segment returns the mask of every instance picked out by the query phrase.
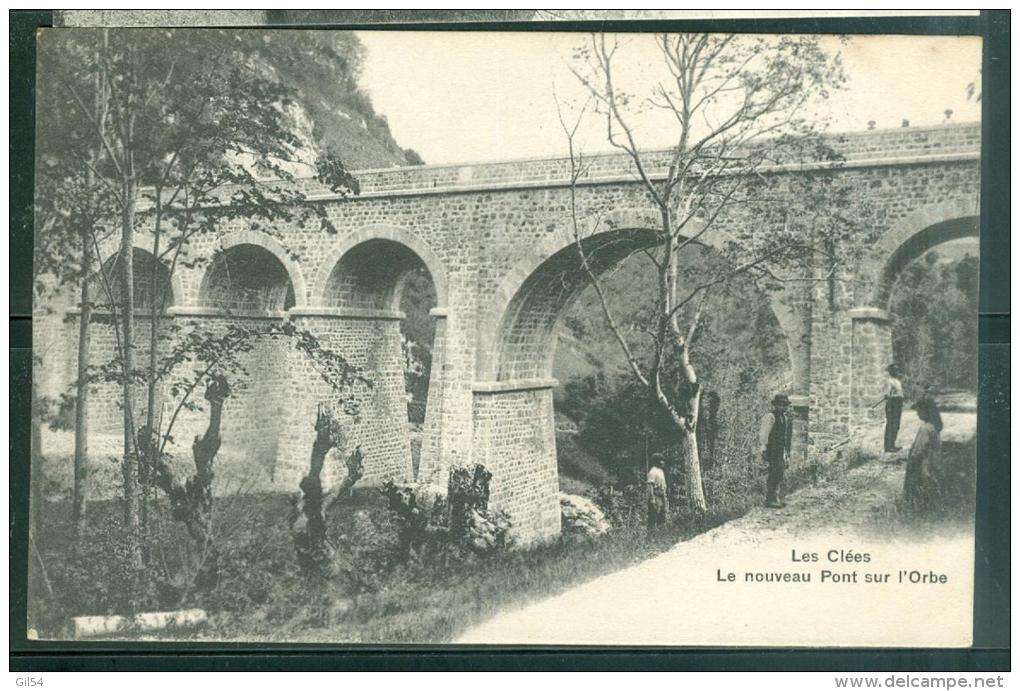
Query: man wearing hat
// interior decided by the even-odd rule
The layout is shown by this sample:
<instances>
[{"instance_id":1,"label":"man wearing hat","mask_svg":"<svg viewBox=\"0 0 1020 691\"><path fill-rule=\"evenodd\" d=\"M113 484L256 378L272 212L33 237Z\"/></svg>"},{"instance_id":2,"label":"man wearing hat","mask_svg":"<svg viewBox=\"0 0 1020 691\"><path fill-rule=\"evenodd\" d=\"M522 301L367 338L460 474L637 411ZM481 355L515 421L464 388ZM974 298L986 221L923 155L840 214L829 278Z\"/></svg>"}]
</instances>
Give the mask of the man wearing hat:
<instances>
[{"instance_id":1,"label":"man wearing hat","mask_svg":"<svg viewBox=\"0 0 1020 691\"><path fill-rule=\"evenodd\" d=\"M885 409L886 421L884 439L884 451L889 452L899 451L901 447L896 445L902 413L904 394L898 366L894 363L888 366L887 370L888 376L885 399Z\"/></svg>"},{"instance_id":2,"label":"man wearing hat","mask_svg":"<svg viewBox=\"0 0 1020 691\"><path fill-rule=\"evenodd\" d=\"M766 506L772 508L781 508L785 506L784 496L785 492L784 476L790 453L792 437L792 419L790 413L790 399L784 394L777 394L772 401L772 419L765 418L762 426L760 440L761 455L767 467L767 481Z\"/></svg>"}]
</instances>

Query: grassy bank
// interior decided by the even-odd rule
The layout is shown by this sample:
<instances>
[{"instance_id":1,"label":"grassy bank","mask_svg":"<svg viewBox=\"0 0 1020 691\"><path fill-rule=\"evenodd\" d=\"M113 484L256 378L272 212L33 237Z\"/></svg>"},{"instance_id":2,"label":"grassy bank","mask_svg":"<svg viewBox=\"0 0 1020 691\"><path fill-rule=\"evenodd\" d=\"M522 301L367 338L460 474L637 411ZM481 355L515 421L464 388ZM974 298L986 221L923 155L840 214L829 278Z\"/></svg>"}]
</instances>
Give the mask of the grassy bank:
<instances>
[{"instance_id":1,"label":"grassy bank","mask_svg":"<svg viewBox=\"0 0 1020 691\"><path fill-rule=\"evenodd\" d=\"M212 615L208 624L192 632L162 633L160 637L223 640L390 643L435 643L451 641L461 632L502 610L544 598L649 558L680 542L743 514L762 498L760 467L732 464L706 474L706 493L712 508L704 515L681 513L666 527L650 536L640 524L641 488L614 494L623 504L609 515L621 524L596 540L563 538L529 548L454 559L398 560L396 525L381 493L375 488L357 488L330 517L329 537L336 548L333 571L328 578L312 580L298 570L289 520L291 497L281 494L236 495L217 499L214 521L220 579L210 588L198 589L188 580L190 539L160 504L151 507L147 573L139 580L127 566L118 501L90 503L85 535L76 556L72 548L69 502L54 498L44 501L32 536L29 623L44 638L60 638L70 617L200 607ZM857 447L845 447L822 469L803 468L790 474L793 487L834 481L819 505L823 509L852 504L876 488L859 483L872 475L849 472L858 467L879 465L890 469L871 501L883 510L866 518L877 525L875 537L939 534L973 518L973 440L958 442L945 441L940 476L942 495L930 516L906 516L897 507L903 480L895 459Z\"/></svg>"},{"instance_id":2,"label":"grassy bank","mask_svg":"<svg viewBox=\"0 0 1020 691\"><path fill-rule=\"evenodd\" d=\"M69 507L65 501L50 501L39 515L31 563L29 624L42 638L61 637L70 617L198 606L208 610L212 620L200 630L162 635L209 640L273 640L359 642L443 642L499 610L556 593L590 579L635 564L736 515L732 509L681 520L651 536L640 526L622 527L596 539L560 539L531 547L448 563L398 562L394 556L395 529L381 493L372 488L359 488L331 518L331 539L337 547L335 572L329 579L311 580L298 571L287 521L291 499L279 493L218 499L215 519L220 578L214 588L197 592L179 572L186 571L188 538L168 517L165 506L154 507L150 515L154 527L147 542L150 566L143 586L131 577L121 536L119 503L106 502L90 504L88 528L78 556L72 554Z\"/></svg>"}]
</instances>

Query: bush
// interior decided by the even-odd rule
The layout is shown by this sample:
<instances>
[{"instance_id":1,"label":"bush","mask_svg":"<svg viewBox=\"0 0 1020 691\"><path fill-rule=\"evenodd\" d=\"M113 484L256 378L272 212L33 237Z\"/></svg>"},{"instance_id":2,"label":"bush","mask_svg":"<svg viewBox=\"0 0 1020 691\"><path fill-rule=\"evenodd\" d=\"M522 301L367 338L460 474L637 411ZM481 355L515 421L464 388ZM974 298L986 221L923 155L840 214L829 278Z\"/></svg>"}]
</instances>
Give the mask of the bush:
<instances>
[{"instance_id":1,"label":"bush","mask_svg":"<svg viewBox=\"0 0 1020 691\"><path fill-rule=\"evenodd\" d=\"M632 484L619 489L611 486L597 489L593 494L591 498L596 507L600 509L613 527L618 528L638 527L644 525L646 520L646 497L644 485Z\"/></svg>"},{"instance_id":2,"label":"bush","mask_svg":"<svg viewBox=\"0 0 1020 691\"><path fill-rule=\"evenodd\" d=\"M75 554L68 534L61 540L44 529L32 532L33 556L29 569L29 581L33 590L30 600L29 619L42 634L54 635L62 630L71 616L90 615L106 615L165 608L176 604L173 591L165 586L165 580L137 573L132 564L128 540L120 519L111 511L94 511L94 515L83 530L80 547ZM61 505L61 518L53 517L54 506L47 506L43 513L50 520L66 518L69 525L68 505Z\"/></svg>"},{"instance_id":3,"label":"bush","mask_svg":"<svg viewBox=\"0 0 1020 691\"><path fill-rule=\"evenodd\" d=\"M968 442L943 441L942 446L941 457L933 472L936 485L938 487L937 510L946 516L972 516L975 508L976 490L976 443L973 439Z\"/></svg>"},{"instance_id":4,"label":"bush","mask_svg":"<svg viewBox=\"0 0 1020 691\"><path fill-rule=\"evenodd\" d=\"M597 456L587 451L581 444L577 433L558 430L556 436L557 463L559 471L561 487L574 481L579 485L598 486L616 484L616 476L610 472ZM558 427L562 421L564 428L568 420L562 416L557 416L557 423Z\"/></svg>"},{"instance_id":5,"label":"bush","mask_svg":"<svg viewBox=\"0 0 1020 691\"><path fill-rule=\"evenodd\" d=\"M381 490L387 499L398 538L395 552L404 562L413 559L425 562L440 560L444 566L453 558L463 558L470 552L481 555L506 550L512 545L512 520L506 511L490 509L488 505L491 474L480 463L470 467L454 467L449 470L447 490L430 484L403 485L388 481Z\"/></svg>"}]
</instances>

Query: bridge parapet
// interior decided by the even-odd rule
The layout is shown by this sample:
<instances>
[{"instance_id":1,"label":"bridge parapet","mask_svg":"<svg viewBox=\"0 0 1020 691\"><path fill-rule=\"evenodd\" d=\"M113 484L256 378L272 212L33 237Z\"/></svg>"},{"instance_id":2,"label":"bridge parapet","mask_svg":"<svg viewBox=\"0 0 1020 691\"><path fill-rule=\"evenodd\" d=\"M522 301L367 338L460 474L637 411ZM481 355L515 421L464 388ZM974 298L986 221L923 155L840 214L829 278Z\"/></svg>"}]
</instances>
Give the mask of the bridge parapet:
<instances>
[{"instance_id":1,"label":"bridge parapet","mask_svg":"<svg viewBox=\"0 0 1020 691\"><path fill-rule=\"evenodd\" d=\"M570 160L565 157L491 162L378 169L354 171L360 183L362 196L431 191L467 189L471 190L518 186L540 186L544 184L565 184L570 178ZM899 162L906 158L930 157L936 160L978 155L980 148L980 123L904 128L836 134L831 136L832 145L850 164ZM589 155L584 160L589 171L582 182L616 181L622 178L633 178L636 173L628 155L614 152ZM646 153L647 167L655 176L665 173L671 150L657 150ZM311 196L330 196L330 192L324 188L315 189L314 181L308 180L305 191Z\"/></svg>"},{"instance_id":2,"label":"bridge parapet","mask_svg":"<svg viewBox=\"0 0 1020 691\"><path fill-rule=\"evenodd\" d=\"M502 161L398 167L352 171L360 184L360 198L543 187L558 187L568 184L570 177L570 160L566 157L545 157ZM854 167L976 159L980 153L980 123L966 123L925 127L914 127L833 134L830 138L833 148L845 157L845 166ZM637 173L628 155L615 152L585 155L586 172L579 184L595 184L637 180ZM328 201L341 196L313 178L303 178L296 183L309 200ZM671 150L652 150L645 153L645 166L651 178L660 178L665 174L671 154ZM230 188L224 188L219 197L225 201L230 195ZM819 161L819 167L831 164ZM141 207L149 206L143 200Z\"/></svg>"}]
</instances>

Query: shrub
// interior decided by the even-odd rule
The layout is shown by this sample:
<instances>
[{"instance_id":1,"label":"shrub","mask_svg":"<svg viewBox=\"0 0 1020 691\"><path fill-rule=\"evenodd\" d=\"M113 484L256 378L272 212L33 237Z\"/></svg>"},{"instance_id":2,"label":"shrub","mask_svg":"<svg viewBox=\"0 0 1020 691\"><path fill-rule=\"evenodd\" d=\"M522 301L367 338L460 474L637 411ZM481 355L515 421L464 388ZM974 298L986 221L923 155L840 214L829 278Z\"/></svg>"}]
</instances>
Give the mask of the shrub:
<instances>
[{"instance_id":1,"label":"shrub","mask_svg":"<svg viewBox=\"0 0 1020 691\"><path fill-rule=\"evenodd\" d=\"M968 442L943 441L940 462L934 467L933 474L938 491L937 508L941 513L948 515L973 516L976 494L976 443L973 439Z\"/></svg>"},{"instance_id":2,"label":"shrub","mask_svg":"<svg viewBox=\"0 0 1020 691\"><path fill-rule=\"evenodd\" d=\"M446 491L430 484L402 485L389 481L381 489L387 499L398 537L396 552L402 561L413 559L426 562L438 559L445 565L452 558L463 558L470 553L482 555L505 550L512 545L511 533L513 525L509 514L504 511L490 509L488 505L491 474L480 463L470 467L454 467L450 469Z\"/></svg>"},{"instance_id":3,"label":"shrub","mask_svg":"<svg viewBox=\"0 0 1020 691\"><path fill-rule=\"evenodd\" d=\"M619 489L611 486L600 488L594 492L591 498L593 502L608 520L613 527L620 528L641 526L645 523L646 501L645 489L644 485L632 484Z\"/></svg>"},{"instance_id":4,"label":"shrub","mask_svg":"<svg viewBox=\"0 0 1020 691\"><path fill-rule=\"evenodd\" d=\"M105 615L164 608L175 604L173 590L165 587L165 579L150 578L148 573L139 574L133 566L127 535L116 515L109 511L96 511L82 532L81 542L76 554L69 539L52 539L45 530L33 531L34 557L30 563L29 582L35 585L28 618L37 622L36 627L44 635L58 635L71 616L90 615Z\"/></svg>"},{"instance_id":5,"label":"shrub","mask_svg":"<svg viewBox=\"0 0 1020 691\"><path fill-rule=\"evenodd\" d=\"M343 578L345 590L352 595L377 591L384 586L389 575L403 559L398 532L393 518L387 513L360 509L342 526L334 559L335 569Z\"/></svg>"}]
</instances>

